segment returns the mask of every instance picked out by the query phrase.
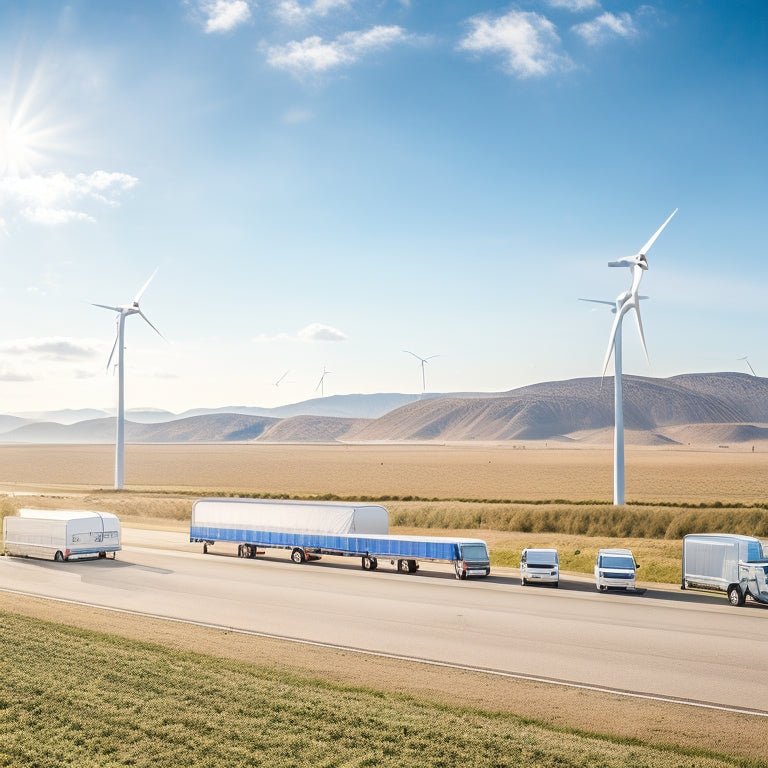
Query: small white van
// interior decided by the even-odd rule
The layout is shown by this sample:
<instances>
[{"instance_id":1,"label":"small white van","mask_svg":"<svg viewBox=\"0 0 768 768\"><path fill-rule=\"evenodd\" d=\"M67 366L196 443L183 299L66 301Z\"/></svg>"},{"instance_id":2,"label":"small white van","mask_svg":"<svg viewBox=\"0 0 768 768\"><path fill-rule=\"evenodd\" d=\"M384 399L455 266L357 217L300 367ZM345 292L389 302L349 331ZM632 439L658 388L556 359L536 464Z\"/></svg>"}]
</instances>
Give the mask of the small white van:
<instances>
[{"instance_id":1,"label":"small white van","mask_svg":"<svg viewBox=\"0 0 768 768\"><path fill-rule=\"evenodd\" d=\"M557 549L526 548L522 551L520 565L521 582L523 586L533 583L547 583L557 588L559 584L559 561Z\"/></svg>"},{"instance_id":2,"label":"small white van","mask_svg":"<svg viewBox=\"0 0 768 768\"><path fill-rule=\"evenodd\" d=\"M599 591L605 591L611 588L616 588L630 590L636 590L636 574L637 564L630 549L599 549L594 571L596 586Z\"/></svg>"}]
</instances>

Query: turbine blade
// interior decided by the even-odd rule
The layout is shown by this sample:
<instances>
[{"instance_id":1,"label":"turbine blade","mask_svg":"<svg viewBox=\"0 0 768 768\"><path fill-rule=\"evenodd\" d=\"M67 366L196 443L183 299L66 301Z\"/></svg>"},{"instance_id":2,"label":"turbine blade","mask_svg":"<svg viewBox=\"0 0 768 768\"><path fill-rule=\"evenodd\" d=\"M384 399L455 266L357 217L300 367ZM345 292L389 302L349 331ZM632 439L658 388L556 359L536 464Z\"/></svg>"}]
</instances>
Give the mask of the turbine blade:
<instances>
[{"instance_id":1,"label":"turbine blade","mask_svg":"<svg viewBox=\"0 0 768 768\"><path fill-rule=\"evenodd\" d=\"M163 335L149 320L140 309L138 313L155 332L162 338L167 341Z\"/></svg>"},{"instance_id":2,"label":"turbine blade","mask_svg":"<svg viewBox=\"0 0 768 768\"><path fill-rule=\"evenodd\" d=\"M677 213L678 209L676 208L672 213L655 233L643 247L639 252L639 255L646 255L648 251L654 243L655 241L676 213Z\"/></svg>"},{"instance_id":3,"label":"turbine blade","mask_svg":"<svg viewBox=\"0 0 768 768\"><path fill-rule=\"evenodd\" d=\"M108 371L118 343L119 337L119 326L118 328L114 343L106 366L106 370Z\"/></svg>"},{"instance_id":4,"label":"turbine blade","mask_svg":"<svg viewBox=\"0 0 768 768\"><path fill-rule=\"evenodd\" d=\"M414 353L408 350L401 350L404 352L411 355L421 362L422 358Z\"/></svg>"},{"instance_id":5,"label":"turbine blade","mask_svg":"<svg viewBox=\"0 0 768 768\"><path fill-rule=\"evenodd\" d=\"M610 358L614 348L617 330L625 311L626 303L618 313L617 311L613 321L608 344L604 360L604 364L601 377L605 376Z\"/></svg>"},{"instance_id":6,"label":"turbine blade","mask_svg":"<svg viewBox=\"0 0 768 768\"><path fill-rule=\"evenodd\" d=\"M577 300L588 302L602 304L614 307L616 302L614 301L597 300L591 299L580 298Z\"/></svg>"},{"instance_id":7,"label":"turbine blade","mask_svg":"<svg viewBox=\"0 0 768 768\"><path fill-rule=\"evenodd\" d=\"M154 270L154 271L136 295L134 299L134 303L138 304L143 294L157 273L159 267Z\"/></svg>"},{"instance_id":8,"label":"turbine blade","mask_svg":"<svg viewBox=\"0 0 768 768\"><path fill-rule=\"evenodd\" d=\"M113 311L117 312L121 312L121 308L119 307L110 306L106 305L93 303L92 305L96 307L103 308Z\"/></svg>"},{"instance_id":9,"label":"turbine blade","mask_svg":"<svg viewBox=\"0 0 768 768\"><path fill-rule=\"evenodd\" d=\"M647 362L650 368L650 361L647 349L643 330L641 317L639 307L639 303L632 302L628 302L628 304L631 304L635 311L636 322L640 337Z\"/></svg>"}]
</instances>

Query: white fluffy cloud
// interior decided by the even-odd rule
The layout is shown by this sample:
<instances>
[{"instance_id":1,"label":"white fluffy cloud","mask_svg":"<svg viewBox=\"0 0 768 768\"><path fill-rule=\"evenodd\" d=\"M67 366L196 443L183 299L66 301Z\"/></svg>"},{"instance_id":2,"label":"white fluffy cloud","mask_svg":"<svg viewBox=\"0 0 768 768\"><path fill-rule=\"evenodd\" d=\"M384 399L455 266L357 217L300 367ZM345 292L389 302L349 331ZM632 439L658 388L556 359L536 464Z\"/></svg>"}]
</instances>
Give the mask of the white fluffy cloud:
<instances>
[{"instance_id":1,"label":"white fluffy cloud","mask_svg":"<svg viewBox=\"0 0 768 768\"><path fill-rule=\"evenodd\" d=\"M327 342L325 341L335 342L344 341L349 337L341 331L333 327L319 323L312 323L302 329L295 335L281 333L274 336L269 336L264 333L252 340L256 343L293 342Z\"/></svg>"},{"instance_id":2,"label":"white fluffy cloud","mask_svg":"<svg viewBox=\"0 0 768 768\"><path fill-rule=\"evenodd\" d=\"M627 38L635 35L637 31L634 21L629 13L625 12L618 15L606 12L589 22L585 22L574 26L573 30L583 38L588 44L595 45L601 43L606 39L614 36Z\"/></svg>"},{"instance_id":3,"label":"white fluffy cloud","mask_svg":"<svg viewBox=\"0 0 768 768\"><path fill-rule=\"evenodd\" d=\"M94 341L64 337L43 337L39 338L27 338L10 341L0 344L0 353L8 355L21 356L32 356L40 358L60 360L67 360L89 358L100 352L99 343Z\"/></svg>"},{"instance_id":4,"label":"white fluffy cloud","mask_svg":"<svg viewBox=\"0 0 768 768\"><path fill-rule=\"evenodd\" d=\"M351 5L350 0L313 0L313 2L302 4L296 0L283 0L277 4L276 14L285 22L291 24L302 23L313 17L324 17L334 10L347 8Z\"/></svg>"},{"instance_id":5,"label":"white fluffy cloud","mask_svg":"<svg viewBox=\"0 0 768 768\"><path fill-rule=\"evenodd\" d=\"M377 26L365 31L349 32L341 35L332 41L326 42L319 36L312 36L300 41L291 41L285 45L269 47L267 61L271 66L298 74L309 72L323 72L336 67L355 62L371 51L385 49L395 44L406 41L410 36L399 26Z\"/></svg>"},{"instance_id":6,"label":"white fluffy cloud","mask_svg":"<svg viewBox=\"0 0 768 768\"><path fill-rule=\"evenodd\" d=\"M312 342L321 341L343 341L347 339L347 336L336 328L318 323L313 323L298 332L298 338L303 341L308 341Z\"/></svg>"},{"instance_id":7,"label":"white fluffy cloud","mask_svg":"<svg viewBox=\"0 0 768 768\"><path fill-rule=\"evenodd\" d=\"M472 30L459 44L459 49L479 54L488 53L500 54L504 58L505 67L509 72L520 77L540 76L572 68L572 63L568 56L560 51L560 39L553 24L545 17L533 12L511 11L505 15L495 18L485 15L478 16L469 20Z\"/></svg>"},{"instance_id":8,"label":"white fluffy cloud","mask_svg":"<svg viewBox=\"0 0 768 768\"><path fill-rule=\"evenodd\" d=\"M64 224L74 221L94 222L94 216L73 206L79 203L95 201L110 206L117 206L119 196L136 185L139 180L127 174L97 171L91 174L78 174L72 177L59 172L51 175L15 176L0 178L0 210L10 210L20 217L32 223L48 226Z\"/></svg>"},{"instance_id":9,"label":"white fluffy cloud","mask_svg":"<svg viewBox=\"0 0 768 768\"><path fill-rule=\"evenodd\" d=\"M250 6L246 0L212 0L201 2L200 9L205 17L205 33L221 33L228 32L240 25L249 21L251 17Z\"/></svg>"},{"instance_id":10,"label":"white fluffy cloud","mask_svg":"<svg viewBox=\"0 0 768 768\"><path fill-rule=\"evenodd\" d=\"M571 11L575 13L596 9L600 7L598 0L548 0L548 4L552 7L561 8Z\"/></svg>"}]
</instances>

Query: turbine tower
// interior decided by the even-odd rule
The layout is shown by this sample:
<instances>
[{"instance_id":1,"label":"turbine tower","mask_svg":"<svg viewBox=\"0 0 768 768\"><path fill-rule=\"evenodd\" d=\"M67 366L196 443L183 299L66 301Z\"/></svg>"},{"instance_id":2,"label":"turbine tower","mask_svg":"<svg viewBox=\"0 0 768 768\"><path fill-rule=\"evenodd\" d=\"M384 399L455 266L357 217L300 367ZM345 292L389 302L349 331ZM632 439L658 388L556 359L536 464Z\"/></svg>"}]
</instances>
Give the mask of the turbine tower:
<instances>
[{"instance_id":1,"label":"turbine tower","mask_svg":"<svg viewBox=\"0 0 768 768\"><path fill-rule=\"evenodd\" d=\"M403 352L411 355L420 361L422 377L422 394L424 394L426 390L425 379L425 364L430 360L440 355L433 355L426 358L423 358L408 350L403 350Z\"/></svg>"},{"instance_id":2,"label":"turbine tower","mask_svg":"<svg viewBox=\"0 0 768 768\"><path fill-rule=\"evenodd\" d=\"M154 331L164 338L157 328L151 323L141 310L139 303L142 296L157 272L157 268L136 295L131 304L126 305L112 306L100 304L93 304L93 306L107 309L117 313L117 331L115 341L106 366L108 371L116 349L118 353L118 402L116 426L115 477L114 485L115 489L122 489L124 482L124 337L125 319L130 315L137 314L141 316Z\"/></svg>"},{"instance_id":3,"label":"turbine tower","mask_svg":"<svg viewBox=\"0 0 768 768\"><path fill-rule=\"evenodd\" d=\"M638 292L643 273L648 267L646 254L677 211L677 207L637 254L608 263L608 267L628 267L632 269L632 281L629 289L618 295L614 303L613 311L615 316L612 326L602 372L604 378L612 352L614 357L614 409L615 413L614 444L614 505L625 505L624 432L622 385L622 323L625 315L634 309L637 327L646 359L650 363L643 330L639 306L640 299L647 298L639 296ZM587 300L605 304L611 303L597 300Z\"/></svg>"}]
</instances>

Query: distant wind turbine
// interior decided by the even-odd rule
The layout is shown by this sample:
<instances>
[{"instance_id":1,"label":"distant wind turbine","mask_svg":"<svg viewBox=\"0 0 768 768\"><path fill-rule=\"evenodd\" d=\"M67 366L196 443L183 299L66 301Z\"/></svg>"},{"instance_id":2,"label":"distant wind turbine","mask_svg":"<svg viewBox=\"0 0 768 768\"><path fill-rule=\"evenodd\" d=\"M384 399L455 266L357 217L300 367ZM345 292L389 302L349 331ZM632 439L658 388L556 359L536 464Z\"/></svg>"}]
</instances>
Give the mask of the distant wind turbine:
<instances>
[{"instance_id":1,"label":"distant wind turbine","mask_svg":"<svg viewBox=\"0 0 768 768\"><path fill-rule=\"evenodd\" d=\"M289 372L289 370L286 370L274 383L274 387L279 387L280 383L285 379Z\"/></svg>"},{"instance_id":2,"label":"distant wind turbine","mask_svg":"<svg viewBox=\"0 0 768 768\"><path fill-rule=\"evenodd\" d=\"M321 393L321 397L324 397L324 383L325 377L329 374L333 372L326 370L324 365L322 375L315 389L315 393L319 389Z\"/></svg>"},{"instance_id":3,"label":"distant wind turbine","mask_svg":"<svg viewBox=\"0 0 768 768\"><path fill-rule=\"evenodd\" d=\"M130 315L139 314L157 334L164 338L157 328L151 323L141 310L139 303L142 296L157 272L157 268L136 295L131 304L114 306L99 304L92 304L94 306L107 309L118 313L117 320L117 334L106 367L108 371L116 349L118 353L118 403L116 425L115 479L114 484L115 489L122 489L124 481L124 333L125 319Z\"/></svg>"},{"instance_id":4,"label":"distant wind turbine","mask_svg":"<svg viewBox=\"0 0 768 768\"><path fill-rule=\"evenodd\" d=\"M630 288L617 296L612 311L615 313L603 366L602 374L604 378L612 353L614 357L614 408L615 412L614 447L614 505L625 505L624 438L623 402L622 395L622 323L624 316L634 308L638 331L646 359L650 363L642 326L639 305L640 299L648 298L637 295L644 270L648 269L646 254L677 211L677 207L637 254L607 263L611 267L630 267L632 271L632 280ZM596 300L586 300L609 305L612 303Z\"/></svg>"},{"instance_id":5,"label":"distant wind turbine","mask_svg":"<svg viewBox=\"0 0 768 768\"><path fill-rule=\"evenodd\" d=\"M425 377L425 364L430 360L441 355L438 354L423 358L408 350L403 350L403 352L411 355L420 361L421 370L422 376L422 393L424 394L426 390Z\"/></svg>"},{"instance_id":6,"label":"distant wind turbine","mask_svg":"<svg viewBox=\"0 0 768 768\"><path fill-rule=\"evenodd\" d=\"M753 376L757 376L753 368L749 362L747 356L745 356L737 359L740 361L745 361L751 372Z\"/></svg>"}]
</instances>

